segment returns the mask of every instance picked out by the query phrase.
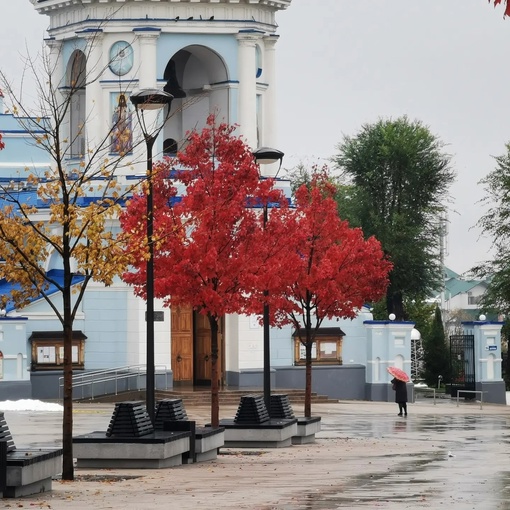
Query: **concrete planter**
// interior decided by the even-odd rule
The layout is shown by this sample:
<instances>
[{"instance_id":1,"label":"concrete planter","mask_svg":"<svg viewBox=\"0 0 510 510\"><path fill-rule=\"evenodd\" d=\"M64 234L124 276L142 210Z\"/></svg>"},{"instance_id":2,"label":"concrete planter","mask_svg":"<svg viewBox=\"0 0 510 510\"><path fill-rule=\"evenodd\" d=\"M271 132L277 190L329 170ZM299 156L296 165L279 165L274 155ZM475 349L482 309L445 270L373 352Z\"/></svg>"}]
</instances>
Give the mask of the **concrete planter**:
<instances>
[{"instance_id":1,"label":"concrete planter","mask_svg":"<svg viewBox=\"0 0 510 510\"><path fill-rule=\"evenodd\" d=\"M200 462L212 460L217 458L218 449L225 445L225 429L223 428L200 427L196 429L195 440L195 462Z\"/></svg>"},{"instance_id":2,"label":"concrete planter","mask_svg":"<svg viewBox=\"0 0 510 510\"><path fill-rule=\"evenodd\" d=\"M297 419L297 434L292 437L292 444L306 444L315 442L315 434L321 430L321 417L302 417Z\"/></svg>"},{"instance_id":3,"label":"concrete planter","mask_svg":"<svg viewBox=\"0 0 510 510\"><path fill-rule=\"evenodd\" d=\"M107 437L104 432L95 432L73 438L73 445L74 455L77 460L77 468L165 468L181 465L183 457L190 449L190 432L157 432L139 437Z\"/></svg>"},{"instance_id":4,"label":"concrete planter","mask_svg":"<svg viewBox=\"0 0 510 510\"><path fill-rule=\"evenodd\" d=\"M49 448L33 449L19 449L17 448L7 455L6 478L6 487L3 493L3 497L9 498L13 498L32 495L52 490L52 478L62 472L62 449Z\"/></svg>"},{"instance_id":5,"label":"concrete planter","mask_svg":"<svg viewBox=\"0 0 510 510\"><path fill-rule=\"evenodd\" d=\"M220 426L225 428L225 447L267 448L278 448L291 446L292 442L292 437L297 434L297 419L272 419L259 424L241 424L237 423L233 420L224 420L220 421Z\"/></svg>"}]
</instances>

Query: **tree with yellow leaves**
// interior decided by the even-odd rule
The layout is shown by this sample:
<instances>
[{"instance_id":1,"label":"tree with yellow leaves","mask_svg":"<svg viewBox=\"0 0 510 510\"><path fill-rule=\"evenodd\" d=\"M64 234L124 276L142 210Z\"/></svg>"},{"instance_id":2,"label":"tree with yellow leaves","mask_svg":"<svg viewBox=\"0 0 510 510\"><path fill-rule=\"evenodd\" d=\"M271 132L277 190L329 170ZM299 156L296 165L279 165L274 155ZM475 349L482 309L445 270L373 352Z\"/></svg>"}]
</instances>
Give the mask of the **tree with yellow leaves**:
<instances>
[{"instance_id":1,"label":"tree with yellow leaves","mask_svg":"<svg viewBox=\"0 0 510 510\"><path fill-rule=\"evenodd\" d=\"M94 147L89 147L76 158L76 139L84 139L85 127L70 135L67 126L73 101L79 90L101 77L102 69L95 69L95 76L80 76L67 87L64 95L61 91L62 84L55 74L50 58L44 54L36 60L27 57L27 68L38 87L37 115L23 102L23 94L17 95L6 76L0 72L2 88L11 105L10 110L33 143L47 155L52 163L42 171L27 167L22 176L24 188L10 184L0 184L0 257L4 260L0 268L0 277L13 284L13 291L2 299L4 307L8 302L21 309L34 299L44 298L62 325L64 344L63 373L64 377L63 400L64 407L63 426L63 479L70 480L74 478L72 441L73 420L72 411L72 345L73 323L89 282L93 280L107 286L126 269L126 255L116 238L118 227L117 219L125 198L133 193L133 188L119 186L116 174L124 155L123 151L111 152L111 139L115 126L99 141L95 140ZM62 278L55 279L47 269L49 260L59 259ZM60 304L48 291L56 288L63 298Z\"/></svg>"}]
</instances>

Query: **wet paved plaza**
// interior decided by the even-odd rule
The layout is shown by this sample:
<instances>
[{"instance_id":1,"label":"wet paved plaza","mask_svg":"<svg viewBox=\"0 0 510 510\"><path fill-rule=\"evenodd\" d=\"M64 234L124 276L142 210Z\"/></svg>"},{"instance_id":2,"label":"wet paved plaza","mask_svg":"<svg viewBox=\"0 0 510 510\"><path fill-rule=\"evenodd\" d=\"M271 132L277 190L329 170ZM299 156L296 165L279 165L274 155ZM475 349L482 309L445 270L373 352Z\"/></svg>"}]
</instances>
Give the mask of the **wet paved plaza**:
<instances>
[{"instance_id":1,"label":"wet paved plaza","mask_svg":"<svg viewBox=\"0 0 510 510\"><path fill-rule=\"evenodd\" d=\"M393 467L382 472L378 469L350 477L348 484L342 483L340 490L332 489L302 508L313 509L392 507L390 508L443 508L447 506L457 509L510 509L510 417L506 412L501 415L478 412L474 415L449 415L447 404L442 404L445 414L421 415L406 418L379 416L359 418L352 416L343 423L325 424L320 438L346 437L363 438L368 440L392 437L397 444L402 444L402 452L386 456L381 452L381 458L390 461ZM405 448L412 444L412 449L420 450L420 442L425 450L406 455Z\"/></svg>"},{"instance_id":2,"label":"wet paved plaza","mask_svg":"<svg viewBox=\"0 0 510 510\"><path fill-rule=\"evenodd\" d=\"M216 461L164 470L141 470L92 472L76 470L77 481L64 483L54 482L53 493L20 500L6 500L14 509L19 501L30 506L48 504L53 509L117 508L142 510L147 508L212 509L227 508L269 510L325 510L341 508L435 509L446 508L459 509L510 510L510 410L508 406L485 405L481 411L476 403L441 401L435 405L426 400L410 405L408 418L398 417L396 404L367 402L341 402L337 404L320 404L313 406L313 414L322 416L322 429L315 444L270 450L223 449ZM7 421L17 445L38 445L59 444L61 413L5 411ZM74 424L75 435L107 428L113 407L109 405L80 405L75 406ZM188 408L188 416L200 423L208 421L208 408ZM221 409L221 417L234 417L236 407ZM108 477L108 484L99 480L98 474ZM298 416L302 410L295 407L294 412Z\"/></svg>"}]
</instances>

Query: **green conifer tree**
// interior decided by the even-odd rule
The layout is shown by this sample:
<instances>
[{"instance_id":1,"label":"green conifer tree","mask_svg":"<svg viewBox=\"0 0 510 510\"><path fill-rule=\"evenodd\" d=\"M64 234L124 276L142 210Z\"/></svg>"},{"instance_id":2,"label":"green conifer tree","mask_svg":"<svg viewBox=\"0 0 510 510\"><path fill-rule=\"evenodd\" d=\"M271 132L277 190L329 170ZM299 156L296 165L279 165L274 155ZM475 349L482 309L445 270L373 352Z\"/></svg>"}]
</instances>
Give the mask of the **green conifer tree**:
<instances>
[{"instance_id":1,"label":"green conifer tree","mask_svg":"<svg viewBox=\"0 0 510 510\"><path fill-rule=\"evenodd\" d=\"M424 340L424 349L425 353L424 357L425 367L425 371L424 375L425 381L428 386L437 386L439 376L442 376L442 382L446 383L450 382L450 354L445 335L440 307L436 306L434 318L429 331Z\"/></svg>"}]
</instances>

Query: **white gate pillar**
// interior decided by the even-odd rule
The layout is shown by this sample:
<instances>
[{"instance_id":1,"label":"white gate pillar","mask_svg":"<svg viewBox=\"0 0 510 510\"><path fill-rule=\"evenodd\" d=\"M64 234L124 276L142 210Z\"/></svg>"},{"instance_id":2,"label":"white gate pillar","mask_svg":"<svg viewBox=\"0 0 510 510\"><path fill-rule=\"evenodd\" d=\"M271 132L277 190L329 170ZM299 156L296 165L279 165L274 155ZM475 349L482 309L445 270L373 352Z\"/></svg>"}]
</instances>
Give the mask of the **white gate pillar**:
<instances>
[{"instance_id":1,"label":"white gate pillar","mask_svg":"<svg viewBox=\"0 0 510 510\"><path fill-rule=\"evenodd\" d=\"M474 336L474 346L475 380L476 390L480 391L484 391L483 398L483 402L488 402L502 404L506 404L506 397L505 384L502 378L501 330L504 323L497 321L487 321L484 316L481 316L479 321L462 322L463 334Z\"/></svg>"}]
</instances>

